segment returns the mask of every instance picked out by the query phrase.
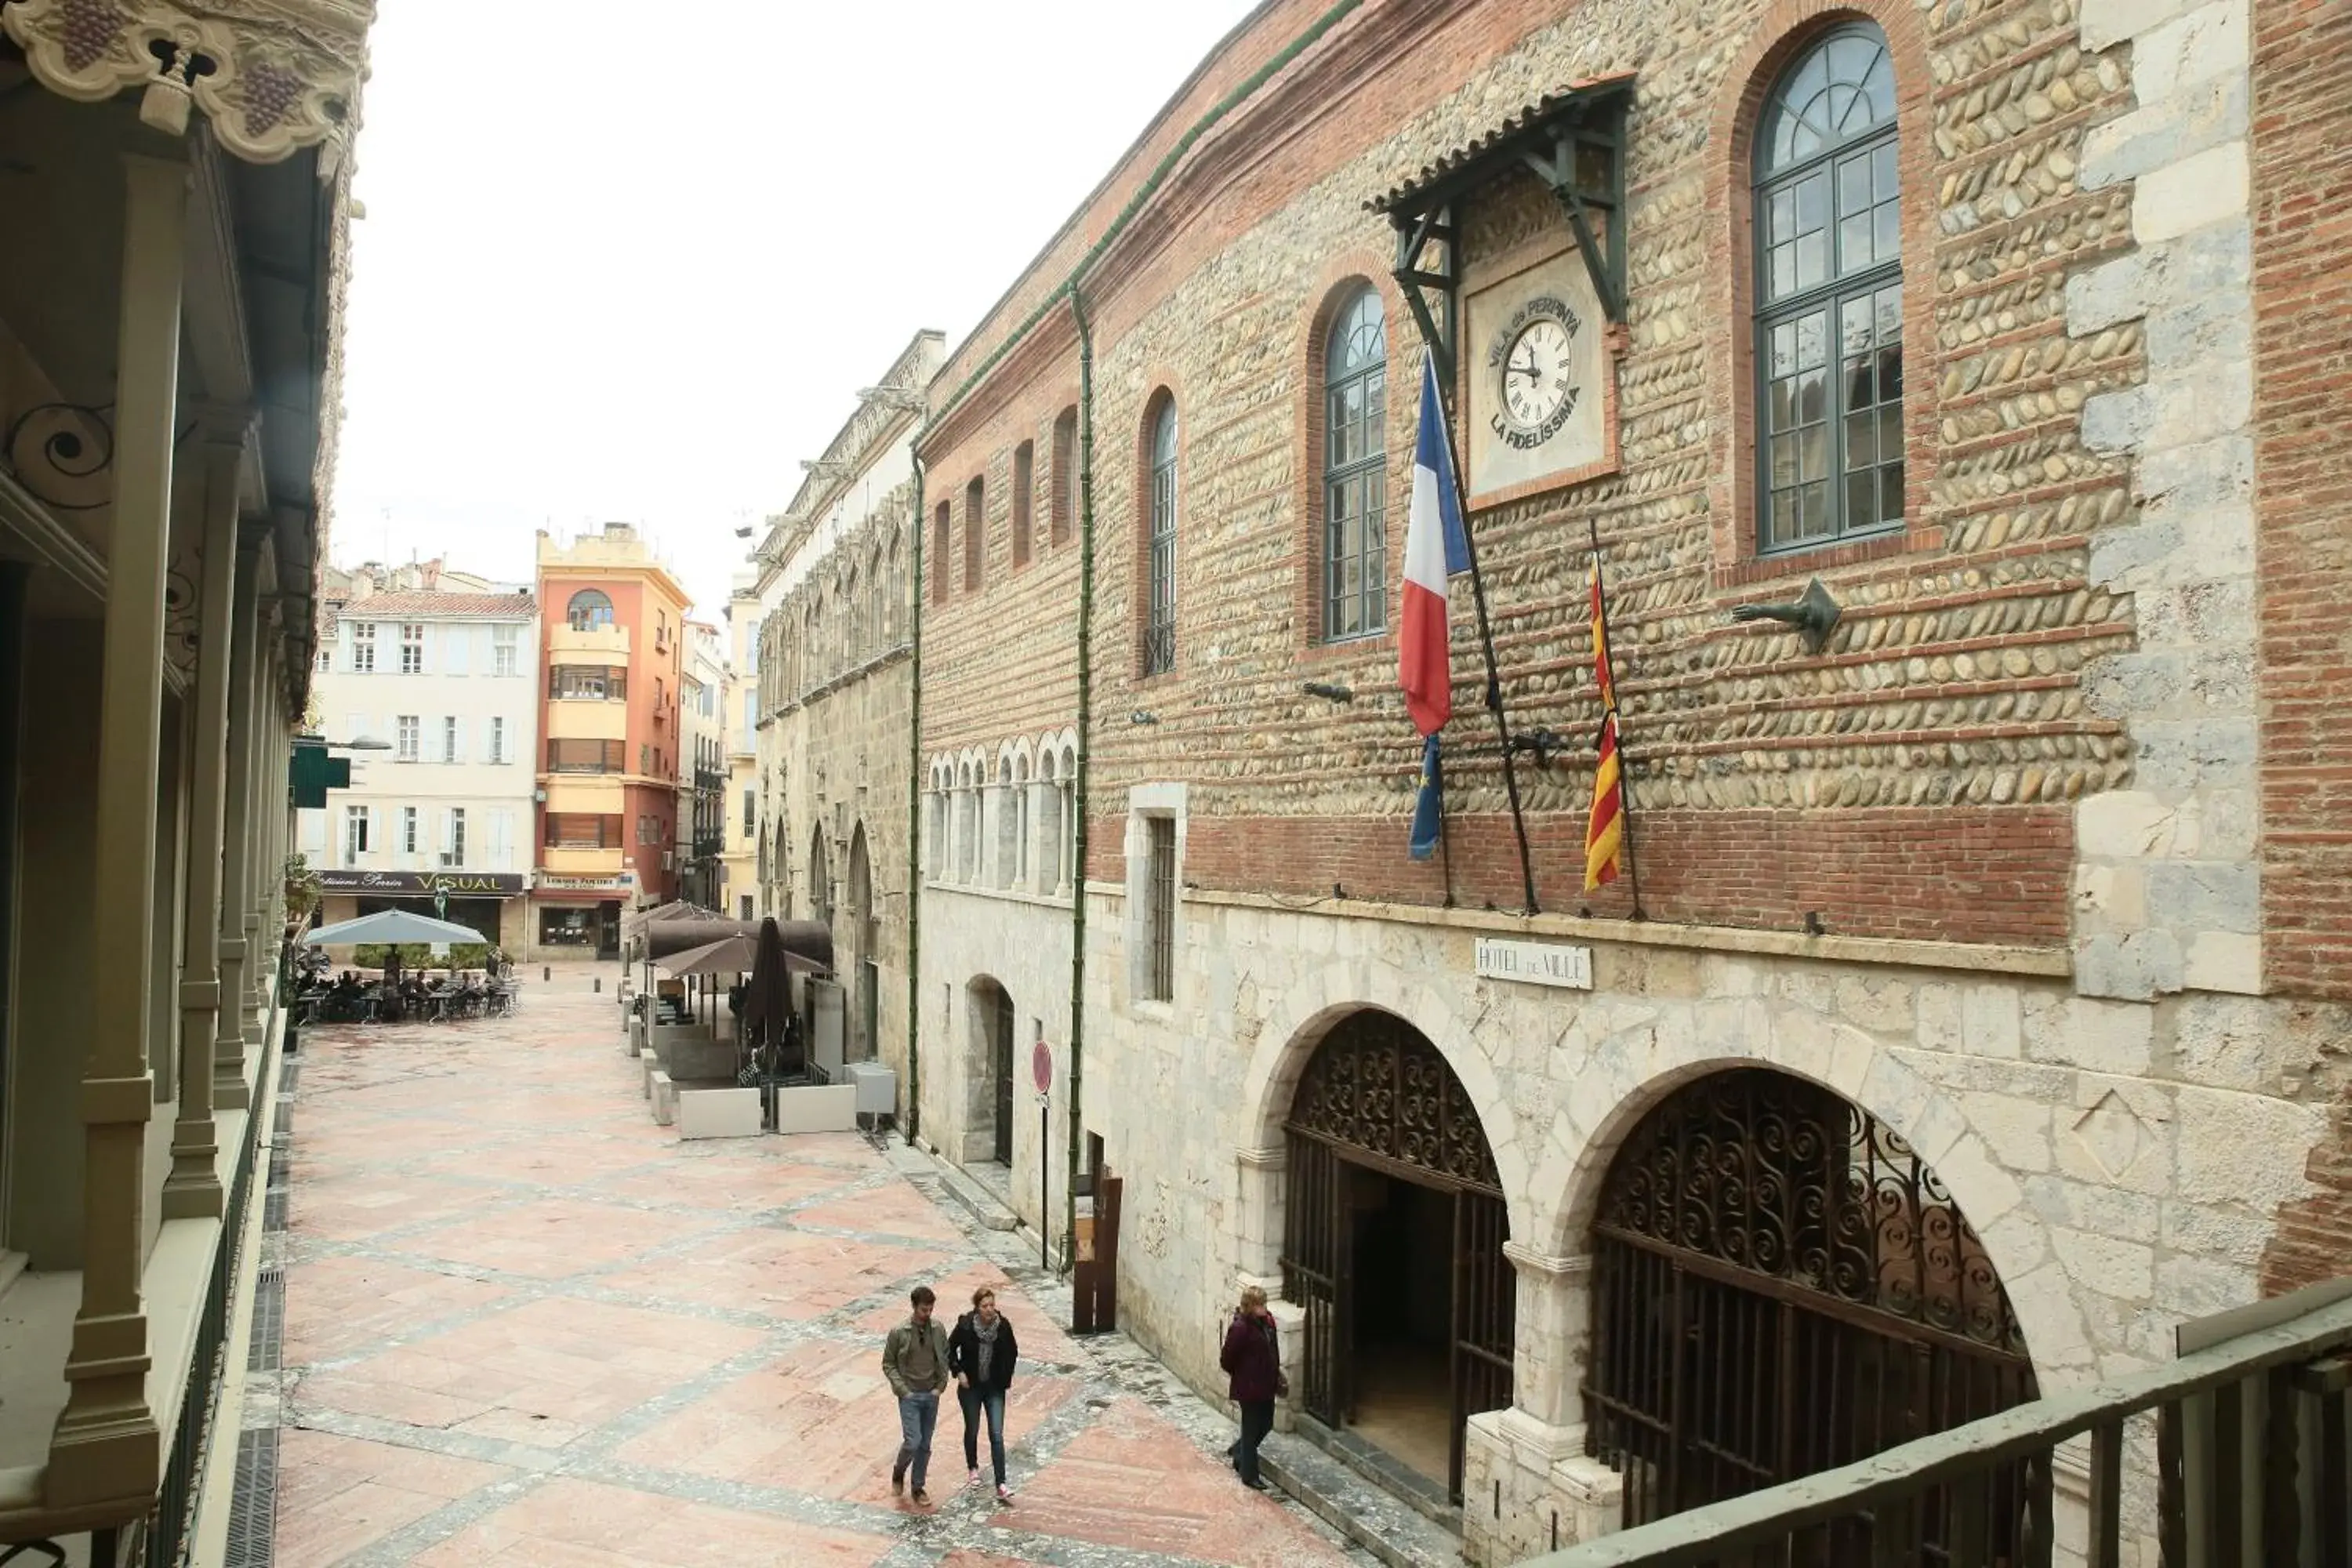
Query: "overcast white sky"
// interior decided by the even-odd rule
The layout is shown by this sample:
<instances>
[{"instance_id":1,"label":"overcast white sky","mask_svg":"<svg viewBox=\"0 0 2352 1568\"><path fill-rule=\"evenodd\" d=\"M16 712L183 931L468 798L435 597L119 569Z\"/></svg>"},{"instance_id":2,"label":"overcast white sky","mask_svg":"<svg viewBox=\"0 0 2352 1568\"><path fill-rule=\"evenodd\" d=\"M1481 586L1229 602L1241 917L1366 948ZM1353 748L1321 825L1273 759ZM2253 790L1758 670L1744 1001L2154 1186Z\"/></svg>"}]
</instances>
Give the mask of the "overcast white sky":
<instances>
[{"instance_id":1,"label":"overcast white sky","mask_svg":"<svg viewBox=\"0 0 2352 1568\"><path fill-rule=\"evenodd\" d=\"M333 556L338 563L443 555L453 566L520 581L531 575L536 529L565 533L608 519L641 523L714 616L744 548L733 527L783 507L814 458L915 330L932 326L958 342L1252 0L878 0L833 6L781 0L393 0L375 26L356 188L368 215L356 226Z\"/></svg>"}]
</instances>

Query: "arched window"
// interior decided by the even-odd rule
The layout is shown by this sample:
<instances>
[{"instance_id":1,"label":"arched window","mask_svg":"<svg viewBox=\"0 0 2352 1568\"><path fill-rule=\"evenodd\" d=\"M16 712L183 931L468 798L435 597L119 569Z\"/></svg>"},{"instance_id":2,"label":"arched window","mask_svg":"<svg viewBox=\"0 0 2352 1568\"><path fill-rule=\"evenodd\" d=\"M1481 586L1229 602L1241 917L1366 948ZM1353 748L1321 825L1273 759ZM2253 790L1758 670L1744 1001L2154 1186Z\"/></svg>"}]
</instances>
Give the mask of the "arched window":
<instances>
[{"instance_id":1,"label":"arched window","mask_svg":"<svg viewBox=\"0 0 2352 1568\"><path fill-rule=\"evenodd\" d=\"M964 525L964 591L975 594L982 587L985 550L985 481L976 476L966 487Z\"/></svg>"},{"instance_id":2,"label":"arched window","mask_svg":"<svg viewBox=\"0 0 2352 1568\"><path fill-rule=\"evenodd\" d=\"M569 602L566 614L570 628L576 631L608 629L614 625L614 609L612 602L604 592L593 589L583 589L574 595Z\"/></svg>"},{"instance_id":3,"label":"arched window","mask_svg":"<svg viewBox=\"0 0 2352 1568\"><path fill-rule=\"evenodd\" d=\"M1894 70L1882 33L1858 22L1828 33L1782 74L1765 103L1755 138L1757 432L1759 471L1759 548L1771 552L1899 527L1903 515L1904 460L1899 182Z\"/></svg>"},{"instance_id":4,"label":"arched window","mask_svg":"<svg viewBox=\"0 0 2352 1568\"><path fill-rule=\"evenodd\" d=\"M1385 625L1385 331L1380 295L1365 286L1335 314L1326 346L1324 489L1325 637L1337 640L1380 631Z\"/></svg>"},{"instance_id":5,"label":"arched window","mask_svg":"<svg viewBox=\"0 0 2352 1568\"><path fill-rule=\"evenodd\" d=\"M1028 563L1031 556L1034 500L1034 442L1024 441L1015 447L1013 461L1013 489L1011 498L1011 537L1012 564L1016 569Z\"/></svg>"},{"instance_id":6,"label":"arched window","mask_svg":"<svg viewBox=\"0 0 2352 1568\"><path fill-rule=\"evenodd\" d=\"M1162 394L1150 423L1150 473L1147 501L1148 592L1143 641L1142 673L1147 676L1163 673L1173 668L1176 638L1175 586L1177 532L1177 500L1178 415L1173 399Z\"/></svg>"},{"instance_id":7,"label":"arched window","mask_svg":"<svg viewBox=\"0 0 2352 1568\"><path fill-rule=\"evenodd\" d=\"M934 512L931 550L931 597L934 604L944 604L949 596L950 578L950 503L943 500L938 503Z\"/></svg>"},{"instance_id":8,"label":"arched window","mask_svg":"<svg viewBox=\"0 0 2352 1568\"><path fill-rule=\"evenodd\" d=\"M1053 432L1051 484L1053 488L1050 528L1052 542L1058 545L1071 539L1080 507L1078 486L1078 443L1077 411L1074 405L1064 410L1055 420Z\"/></svg>"}]
</instances>

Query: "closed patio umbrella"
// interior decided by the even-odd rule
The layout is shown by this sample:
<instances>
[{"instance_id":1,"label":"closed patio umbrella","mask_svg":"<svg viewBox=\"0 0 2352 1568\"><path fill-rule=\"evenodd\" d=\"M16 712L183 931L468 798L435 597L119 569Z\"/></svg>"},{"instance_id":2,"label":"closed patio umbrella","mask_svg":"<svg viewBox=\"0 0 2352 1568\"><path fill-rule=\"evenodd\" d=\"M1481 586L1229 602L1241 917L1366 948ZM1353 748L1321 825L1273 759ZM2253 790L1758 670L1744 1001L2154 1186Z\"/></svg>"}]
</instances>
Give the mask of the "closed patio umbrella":
<instances>
[{"instance_id":1,"label":"closed patio umbrella","mask_svg":"<svg viewBox=\"0 0 2352 1568\"><path fill-rule=\"evenodd\" d=\"M753 969L758 943L749 935L735 935L656 959L655 966L675 976L746 973Z\"/></svg>"},{"instance_id":2,"label":"closed patio umbrella","mask_svg":"<svg viewBox=\"0 0 2352 1568\"><path fill-rule=\"evenodd\" d=\"M761 921L743 1017L744 1028L771 1050L772 1070L779 1077L795 1076L804 1068L803 1053L786 1045L798 1043L787 1026L793 1017L789 974L793 955L788 952L777 921L771 918ZM807 967L814 962L803 956L800 963Z\"/></svg>"},{"instance_id":3,"label":"closed patio umbrella","mask_svg":"<svg viewBox=\"0 0 2352 1568\"><path fill-rule=\"evenodd\" d=\"M315 929L303 936L304 943L315 946L371 944L443 943L488 944L488 939L473 928L400 910L390 910Z\"/></svg>"}]
</instances>

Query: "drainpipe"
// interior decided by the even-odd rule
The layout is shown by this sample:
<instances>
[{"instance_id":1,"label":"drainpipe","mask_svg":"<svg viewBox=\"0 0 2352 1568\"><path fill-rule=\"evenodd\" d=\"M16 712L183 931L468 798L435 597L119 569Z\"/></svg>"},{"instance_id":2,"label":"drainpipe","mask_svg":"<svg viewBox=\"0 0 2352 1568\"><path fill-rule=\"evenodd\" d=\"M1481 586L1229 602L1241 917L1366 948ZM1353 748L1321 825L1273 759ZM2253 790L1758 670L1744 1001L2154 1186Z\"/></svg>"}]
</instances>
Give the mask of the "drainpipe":
<instances>
[{"instance_id":1,"label":"drainpipe","mask_svg":"<svg viewBox=\"0 0 2352 1568\"><path fill-rule=\"evenodd\" d=\"M1088 847L1092 662L1091 642L1095 592L1096 539L1092 458L1094 431L1092 336L1079 283L1073 278L1068 291L1080 343L1079 510L1081 553L1077 637L1077 743L1074 791L1071 1013L1064 1260L1066 1270L1075 1263L1076 1186L1081 1161Z\"/></svg>"},{"instance_id":2,"label":"drainpipe","mask_svg":"<svg viewBox=\"0 0 2352 1568\"><path fill-rule=\"evenodd\" d=\"M913 491L912 498L910 711L910 772L908 907L908 1110L904 1136L912 1146L919 1131L919 1027L921 984L919 960L920 897L922 879L921 812L924 799L920 717L922 698L922 641L925 563L924 468L919 456L919 434L909 440Z\"/></svg>"}]
</instances>

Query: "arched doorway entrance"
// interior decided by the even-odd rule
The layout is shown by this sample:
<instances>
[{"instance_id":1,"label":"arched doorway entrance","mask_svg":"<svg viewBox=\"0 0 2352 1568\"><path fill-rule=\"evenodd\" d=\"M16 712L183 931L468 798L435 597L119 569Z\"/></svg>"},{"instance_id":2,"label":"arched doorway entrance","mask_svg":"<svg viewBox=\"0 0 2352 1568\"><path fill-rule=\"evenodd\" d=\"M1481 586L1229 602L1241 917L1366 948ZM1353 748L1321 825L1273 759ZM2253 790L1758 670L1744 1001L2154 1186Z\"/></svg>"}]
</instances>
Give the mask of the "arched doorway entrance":
<instances>
[{"instance_id":1,"label":"arched doorway entrance","mask_svg":"<svg viewBox=\"0 0 2352 1568\"><path fill-rule=\"evenodd\" d=\"M1287 1170L1283 1259L1286 1298L1306 1309L1306 1343L1298 1392L1307 1413L1335 1429L1348 1427L1445 1487L1450 1499L1461 1500L1464 1424L1471 1415L1511 1403L1515 1274L1501 1250L1507 1237L1507 1208L1488 1143L1468 1095L1435 1047L1406 1021L1368 1009L1342 1019L1322 1041L1302 1076L1286 1124Z\"/></svg>"},{"instance_id":2,"label":"arched doorway entrance","mask_svg":"<svg viewBox=\"0 0 2352 1568\"><path fill-rule=\"evenodd\" d=\"M1744 1068L1715 1073L1676 1091L1646 1115L1612 1163L1595 1224L1593 1338L1586 1394L1590 1451L1624 1477L1623 1523L1628 1527L1841 1465L2033 1399L2038 1392L2023 1334L1988 1252L1934 1172L1895 1131L1832 1091L1774 1069ZM2017 1562L2025 1478L2010 1472L1981 1508L1954 1509L1948 1497L1932 1497L1917 1519L1919 1562ZM1827 1539L1821 1562L1841 1567L1874 1562L1867 1532Z\"/></svg>"},{"instance_id":3,"label":"arched doorway entrance","mask_svg":"<svg viewBox=\"0 0 2352 1568\"><path fill-rule=\"evenodd\" d=\"M972 1094L966 1100L974 1122L967 1142L967 1159L992 1160L1010 1169L1013 1152L1013 1055L1015 1012L1013 1000L1003 985L993 978L983 976L970 983L968 1038L972 1047L968 1060Z\"/></svg>"},{"instance_id":4,"label":"arched doorway entrance","mask_svg":"<svg viewBox=\"0 0 2352 1568\"><path fill-rule=\"evenodd\" d=\"M856 988L852 1015L854 1037L851 1060L872 1060L877 1049L878 973L877 932L874 916L870 863L866 832L861 822L854 832L849 864L850 936L853 983Z\"/></svg>"}]
</instances>

